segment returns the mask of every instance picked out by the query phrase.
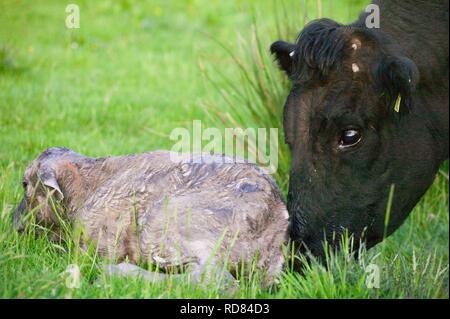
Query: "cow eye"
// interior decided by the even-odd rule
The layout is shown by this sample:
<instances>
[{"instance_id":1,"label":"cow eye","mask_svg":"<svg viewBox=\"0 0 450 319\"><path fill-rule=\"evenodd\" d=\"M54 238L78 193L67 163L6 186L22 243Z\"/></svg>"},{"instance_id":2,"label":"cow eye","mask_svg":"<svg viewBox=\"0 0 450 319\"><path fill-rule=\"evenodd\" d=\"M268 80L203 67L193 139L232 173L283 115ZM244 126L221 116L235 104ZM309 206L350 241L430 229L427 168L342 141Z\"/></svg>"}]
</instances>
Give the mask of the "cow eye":
<instances>
[{"instance_id":1,"label":"cow eye","mask_svg":"<svg viewBox=\"0 0 450 319\"><path fill-rule=\"evenodd\" d=\"M342 148L346 148L354 146L360 142L361 140L361 134L359 130L355 129L347 129L342 132L341 135L339 144L339 148L344 149Z\"/></svg>"},{"instance_id":2,"label":"cow eye","mask_svg":"<svg viewBox=\"0 0 450 319\"><path fill-rule=\"evenodd\" d=\"M22 182L23 188L27 188L28 184L26 181L24 181Z\"/></svg>"}]
</instances>

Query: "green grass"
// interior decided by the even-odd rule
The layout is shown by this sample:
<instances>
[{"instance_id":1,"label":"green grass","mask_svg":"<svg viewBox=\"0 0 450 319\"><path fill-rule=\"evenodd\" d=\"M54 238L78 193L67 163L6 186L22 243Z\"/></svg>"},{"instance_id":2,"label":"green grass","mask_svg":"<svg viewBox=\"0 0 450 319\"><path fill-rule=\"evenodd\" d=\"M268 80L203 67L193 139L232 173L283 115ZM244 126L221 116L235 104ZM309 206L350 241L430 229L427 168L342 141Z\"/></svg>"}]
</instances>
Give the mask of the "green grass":
<instances>
[{"instance_id":1,"label":"green grass","mask_svg":"<svg viewBox=\"0 0 450 319\"><path fill-rule=\"evenodd\" d=\"M71 239L63 245L52 243L43 237L35 238L31 231L22 237L12 230L10 211L21 196L21 176L26 165L48 146L67 146L89 156L119 155L172 147L173 142L167 138L174 127L191 127L193 119L201 119L204 126L279 127L281 132L281 112L288 85L267 52L271 42L281 37L292 40L305 22L321 15L348 22L354 19L367 1L286 1L284 5L274 1L173 1L77 1L81 9L81 29L69 30L64 27L65 3L60 1L17 1L7 0L0 3L0 297L5 298L202 298L216 298L224 295L216 286L205 289L174 280L165 284L154 284L134 279L106 278L99 267L99 260L94 253L83 253ZM383 243L368 251L363 251L359 259L349 258L349 253L329 254L327 269L314 262L302 275L286 271L277 290L263 290L252 280L243 283L237 297L268 298L448 298L449 231L448 198L448 164L445 164L433 185L403 226ZM62 274L71 263L81 266L81 288L68 290ZM284 145L280 143L280 167L276 176L280 186L286 192L289 157ZM380 270L380 289L367 289L368 264L376 264Z\"/></svg>"}]
</instances>

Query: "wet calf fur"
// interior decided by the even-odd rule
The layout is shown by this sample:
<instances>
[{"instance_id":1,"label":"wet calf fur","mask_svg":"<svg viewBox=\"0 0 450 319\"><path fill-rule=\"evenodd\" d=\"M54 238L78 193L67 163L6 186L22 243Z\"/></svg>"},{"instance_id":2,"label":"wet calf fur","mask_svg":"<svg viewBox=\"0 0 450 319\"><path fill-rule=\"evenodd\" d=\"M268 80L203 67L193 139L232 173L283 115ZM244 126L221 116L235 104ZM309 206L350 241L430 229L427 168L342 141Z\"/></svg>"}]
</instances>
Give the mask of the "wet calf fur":
<instances>
[{"instance_id":1,"label":"wet calf fur","mask_svg":"<svg viewBox=\"0 0 450 319\"><path fill-rule=\"evenodd\" d=\"M219 269L227 259L227 269L231 272L242 262L250 264L257 253L257 267L266 274L265 283L272 283L283 267L282 244L287 240L288 214L278 189L272 178L255 165L242 163L225 164L222 156L214 157L207 155L210 164L181 159L174 161L167 150L119 157L97 158L88 158L66 148L50 148L43 152L26 170L24 176L24 198L14 213L14 224L19 229L23 228L23 217L26 212L32 212L37 222L58 232L60 224L52 203L60 203L58 212L63 220L81 225L88 239L83 245L94 242L100 255L118 262L126 260L132 263L142 262L159 266L164 272L182 267L191 271L197 279L204 275L209 260ZM151 274L133 265L108 266L109 272L143 274L147 277L162 279L164 274ZM225 276L232 277L227 271Z\"/></svg>"}]
</instances>

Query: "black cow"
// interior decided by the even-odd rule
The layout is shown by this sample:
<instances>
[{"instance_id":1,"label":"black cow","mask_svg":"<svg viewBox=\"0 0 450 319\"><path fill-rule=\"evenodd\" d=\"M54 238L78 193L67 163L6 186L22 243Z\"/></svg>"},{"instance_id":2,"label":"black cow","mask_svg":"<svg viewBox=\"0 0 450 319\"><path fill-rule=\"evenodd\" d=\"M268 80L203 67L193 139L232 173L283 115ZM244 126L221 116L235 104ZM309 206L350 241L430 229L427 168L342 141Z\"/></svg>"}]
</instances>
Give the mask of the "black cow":
<instances>
[{"instance_id":1,"label":"black cow","mask_svg":"<svg viewBox=\"0 0 450 319\"><path fill-rule=\"evenodd\" d=\"M292 82L292 88L284 107L284 127L287 143L292 151L292 159L288 203L291 219L291 235L293 240L302 243L316 256L322 256L324 239L336 248L345 229L354 235L356 246L361 240L371 247L396 230L406 218L433 181L436 173L449 154L448 53L448 1L379 0L374 2L381 10L381 29L369 29L365 22L368 13L363 13L354 24L343 25L328 19L317 20L306 26L294 44L278 41L272 44L271 51ZM390 191L393 195L389 225L385 228L385 219Z\"/></svg>"}]
</instances>

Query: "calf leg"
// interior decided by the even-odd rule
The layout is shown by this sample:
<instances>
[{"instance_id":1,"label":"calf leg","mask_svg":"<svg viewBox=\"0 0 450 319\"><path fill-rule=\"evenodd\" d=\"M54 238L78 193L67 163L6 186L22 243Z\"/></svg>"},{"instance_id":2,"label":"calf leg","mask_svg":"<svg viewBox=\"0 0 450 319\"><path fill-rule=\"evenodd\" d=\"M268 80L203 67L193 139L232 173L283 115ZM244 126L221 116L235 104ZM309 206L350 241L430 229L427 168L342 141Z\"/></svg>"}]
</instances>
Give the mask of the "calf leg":
<instances>
[{"instance_id":1,"label":"calf leg","mask_svg":"<svg viewBox=\"0 0 450 319\"><path fill-rule=\"evenodd\" d=\"M135 277L141 277L146 280L156 282L167 280L169 275L164 273L148 271L136 265L124 262L116 265L114 264L109 264L104 267L104 271L106 275L111 276L120 276L124 277L128 276ZM181 276L179 275L170 275L173 276Z\"/></svg>"},{"instance_id":2,"label":"calf leg","mask_svg":"<svg viewBox=\"0 0 450 319\"><path fill-rule=\"evenodd\" d=\"M105 274L109 276L120 276L124 277L129 276L136 277L140 277L146 280L154 282L163 282L170 278L181 278L184 276L188 276L191 281L196 284L202 284L204 287L213 284L219 287L221 291L233 295L237 287L235 278L225 269L222 270L217 267L211 267L212 265L205 266L206 264L193 263L188 266L188 271L183 274L168 274L148 271L136 265L124 262L119 264L109 264L104 267Z\"/></svg>"},{"instance_id":3,"label":"calf leg","mask_svg":"<svg viewBox=\"0 0 450 319\"><path fill-rule=\"evenodd\" d=\"M204 287L207 287L211 285L218 287L221 292L227 294L231 297L237 290L238 287L237 282L233 275L226 269L222 268L220 262L219 264L213 263L209 264L201 263L196 263L191 265L190 273L193 282L200 284Z\"/></svg>"}]
</instances>

